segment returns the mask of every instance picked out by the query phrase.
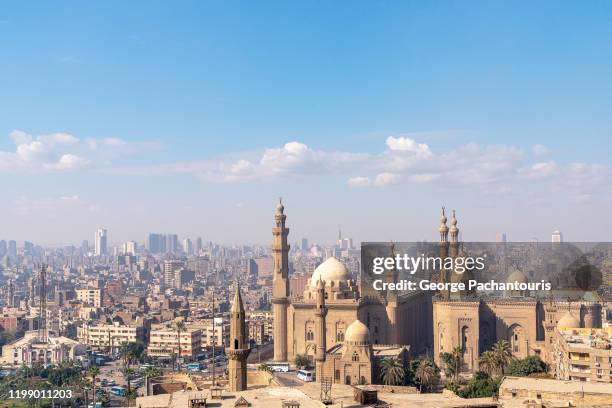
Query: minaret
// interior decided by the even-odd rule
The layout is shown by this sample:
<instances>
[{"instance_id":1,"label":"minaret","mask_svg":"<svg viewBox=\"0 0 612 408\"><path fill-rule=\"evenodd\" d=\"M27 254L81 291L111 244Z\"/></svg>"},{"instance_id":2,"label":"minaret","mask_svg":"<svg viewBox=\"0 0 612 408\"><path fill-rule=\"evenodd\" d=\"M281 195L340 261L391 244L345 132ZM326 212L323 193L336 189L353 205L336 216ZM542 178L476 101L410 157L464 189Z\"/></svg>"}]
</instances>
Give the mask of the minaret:
<instances>
[{"instance_id":1,"label":"minaret","mask_svg":"<svg viewBox=\"0 0 612 408\"><path fill-rule=\"evenodd\" d=\"M290 229L285 227L286 215L284 215L284 207L281 199L276 207L275 220L276 226L272 229L273 235L273 239L272 252L274 260L274 267L272 291L272 298L274 321L274 360L284 362L288 359L287 355L288 351L287 342L287 311L289 303L289 286L288 269L289 267L288 254L290 247L286 240Z\"/></svg>"},{"instance_id":2,"label":"minaret","mask_svg":"<svg viewBox=\"0 0 612 408\"><path fill-rule=\"evenodd\" d=\"M230 310L230 347L226 348L226 354L228 357L228 377L229 382L228 387L231 392L243 391L247 389L247 360L250 350L246 342L245 331L245 312L242 301L239 285L237 284L234 298L232 306Z\"/></svg>"},{"instance_id":3,"label":"minaret","mask_svg":"<svg viewBox=\"0 0 612 408\"><path fill-rule=\"evenodd\" d=\"M457 226L457 222L455 210L453 210L453 215L451 220L450 237L450 251L449 256L455 259L458 255L459 249L459 239L458 241L459 230Z\"/></svg>"},{"instance_id":4,"label":"minaret","mask_svg":"<svg viewBox=\"0 0 612 408\"><path fill-rule=\"evenodd\" d=\"M445 208L443 205L442 210L442 214L440 220L440 224L439 231L440 235L439 248L439 255L444 264L444 259L448 256L449 250L448 235L449 229L447 225L447 218L445 214ZM440 271L440 275L439 279L441 283L445 283L448 281L447 277L448 273L443 267ZM445 298L448 298L449 292L442 292Z\"/></svg>"},{"instance_id":5,"label":"minaret","mask_svg":"<svg viewBox=\"0 0 612 408\"><path fill-rule=\"evenodd\" d=\"M315 329L317 338L316 337L315 370L315 377L318 382L322 382L323 378L323 368L326 357L327 346L326 345L326 319L327 309L325 305L325 282L321 280L317 281L316 305L315 318L316 325Z\"/></svg>"}]
</instances>

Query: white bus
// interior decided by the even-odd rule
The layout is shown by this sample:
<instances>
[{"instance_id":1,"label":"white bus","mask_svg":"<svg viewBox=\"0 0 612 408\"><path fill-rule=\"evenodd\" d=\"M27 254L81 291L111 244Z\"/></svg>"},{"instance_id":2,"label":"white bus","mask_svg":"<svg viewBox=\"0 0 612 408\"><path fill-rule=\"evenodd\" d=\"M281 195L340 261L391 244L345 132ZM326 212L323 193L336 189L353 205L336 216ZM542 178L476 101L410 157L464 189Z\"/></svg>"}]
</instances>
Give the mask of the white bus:
<instances>
[{"instance_id":1,"label":"white bus","mask_svg":"<svg viewBox=\"0 0 612 408\"><path fill-rule=\"evenodd\" d=\"M265 363L275 372L289 372L290 370L290 364L288 363L268 362L270 363Z\"/></svg>"},{"instance_id":2,"label":"white bus","mask_svg":"<svg viewBox=\"0 0 612 408\"><path fill-rule=\"evenodd\" d=\"M310 382L314 381L313 371L312 373L312 371L300 370L299 370L297 374L297 378L305 382Z\"/></svg>"}]
</instances>

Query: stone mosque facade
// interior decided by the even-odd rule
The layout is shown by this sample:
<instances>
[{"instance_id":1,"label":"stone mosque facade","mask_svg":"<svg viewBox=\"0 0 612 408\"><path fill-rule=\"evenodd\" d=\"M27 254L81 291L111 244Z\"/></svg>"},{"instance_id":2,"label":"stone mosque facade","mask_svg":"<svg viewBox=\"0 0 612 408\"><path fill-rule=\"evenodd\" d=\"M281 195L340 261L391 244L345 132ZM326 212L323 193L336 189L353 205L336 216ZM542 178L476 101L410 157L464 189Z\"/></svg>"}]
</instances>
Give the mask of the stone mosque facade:
<instances>
[{"instance_id":1,"label":"stone mosque facade","mask_svg":"<svg viewBox=\"0 0 612 408\"><path fill-rule=\"evenodd\" d=\"M432 338L431 297L423 293L418 293L396 298L391 297L384 299L373 296L363 296L358 286L345 265L335 258L329 258L316 268L302 295L289 297L288 258L289 246L286 240L289 230L286 226L286 217L283 204L279 203L276 209L272 251L274 260L272 299L274 319L274 361L293 361L297 355L304 355L314 361L317 354L317 336L324 331L323 350L333 349L339 345L344 345L347 340L348 329L354 322L359 321L368 329L371 345L410 345L410 352L415 355L431 353ZM317 295L320 291L325 301L326 314L324 330L317 330Z\"/></svg>"},{"instance_id":2,"label":"stone mosque facade","mask_svg":"<svg viewBox=\"0 0 612 408\"><path fill-rule=\"evenodd\" d=\"M290 297L288 272L289 267L286 217L282 201L276 208L272 250L274 261L272 300L274 319L274 361L293 361L297 355L305 355L315 364L318 380L324 377L333 378L334 382L350 384L379 382L372 373L377 371L377 364L382 358L391 356L401 360L426 355L432 356L440 364L440 353L449 352L459 345L463 351L464 371L478 371L478 356L500 339L509 341L514 356L521 358L531 355L539 355L546 362L555 360L549 353L557 326L578 321L581 327L601 327L601 305L596 302L543 301L525 292L513 292L499 298L476 297L474 293L427 292L421 291L398 295L376 296L364 294L344 265L332 256L316 268L302 295ZM459 232L454 212L449 229L443 209L439 230L440 234L439 249L441 257L455 257L460 255ZM443 282L469 279L469 274L458 275L451 271L441 271L438 279ZM508 282L527 282L527 277L518 270L509 276Z\"/></svg>"}]
</instances>

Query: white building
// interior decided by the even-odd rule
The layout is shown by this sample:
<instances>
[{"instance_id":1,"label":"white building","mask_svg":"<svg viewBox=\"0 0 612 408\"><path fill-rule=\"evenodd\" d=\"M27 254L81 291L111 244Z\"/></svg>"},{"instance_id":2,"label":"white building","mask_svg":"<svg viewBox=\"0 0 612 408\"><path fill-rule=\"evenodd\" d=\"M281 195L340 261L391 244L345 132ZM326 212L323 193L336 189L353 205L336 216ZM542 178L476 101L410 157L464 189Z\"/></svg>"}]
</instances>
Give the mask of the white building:
<instances>
[{"instance_id":1,"label":"white building","mask_svg":"<svg viewBox=\"0 0 612 408\"><path fill-rule=\"evenodd\" d=\"M97 256L104 255L108 253L107 230L103 228L96 229L95 238L95 255Z\"/></svg>"},{"instance_id":2,"label":"white building","mask_svg":"<svg viewBox=\"0 0 612 408\"><path fill-rule=\"evenodd\" d=\"M77 341L61 336L56 337L49 335L46 342L39 341L38 331L28 331L22 338L3 346L0 361L4 364L8 364L17 366L24 365L30 365L34 363L49 364L58 364L64 361L83 359L86 354L86 347Z\"/></svg>"}]
</instances>

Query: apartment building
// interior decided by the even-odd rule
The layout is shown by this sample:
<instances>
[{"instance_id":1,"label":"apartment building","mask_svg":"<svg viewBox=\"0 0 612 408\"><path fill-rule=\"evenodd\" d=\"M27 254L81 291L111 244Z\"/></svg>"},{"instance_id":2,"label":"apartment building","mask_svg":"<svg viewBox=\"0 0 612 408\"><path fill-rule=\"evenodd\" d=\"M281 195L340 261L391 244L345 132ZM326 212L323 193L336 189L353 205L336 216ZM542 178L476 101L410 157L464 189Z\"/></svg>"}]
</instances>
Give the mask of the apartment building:
<instances>
[{"instance_id":1,"label":"apartment building","mask_svg":"<svg viewBox=\"0 0 612 408\"><path fill-rule=\"evenodd\" d=\"M179 339L176 327L169 325L153 325L150 332L149 343L147 350L148 356L159 358L171 358L173 355L178 356L179 352ZM180 335L181 356L185 359L196 359L201 352L202 342L202 330L187 327L181 330Z\"/></svg>"},{"instance_id":2,"label":"apartment building","mask_svg":"<svg viewBox=\"0 0 612 408\"><path fill-rule=\"evenodd\" d=\"M101 307L103 298L102 289L96 288L89 288L85 289L76 289L76 295L77 299L87 305L95 307Z\"/></svg>"},{"instance_id":3,"label":"apartment building","mask_svg":"<svg viewBox=\"0 0 612 408\"><path fill-rule=\"evenodd\" d=\"M557 331L554 354L555 358L554 371L556 379L590 382L597 382L612 383L612 327L601 329L584 328L561 330Z\"/></svg>"},{"instance_id":4,"label":"apartment building","mask_svg":"<svg viewBox=\"0 0 612 408\"><path fill-rule=\"evenodd\" d=\"M118 352L122 344L130 342L144 341L146 330L143 326L131 325L124 325L117 323L111 325L91 325L85 324L84 326L77 329L77 337L80 342L98 350L109 350L113 353Z\"/></svg>"}]
</instances>

